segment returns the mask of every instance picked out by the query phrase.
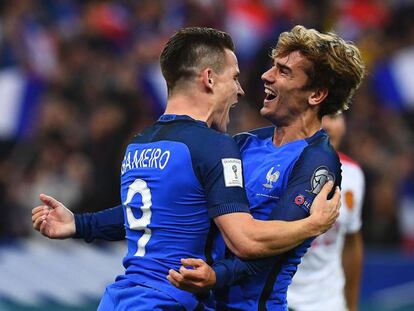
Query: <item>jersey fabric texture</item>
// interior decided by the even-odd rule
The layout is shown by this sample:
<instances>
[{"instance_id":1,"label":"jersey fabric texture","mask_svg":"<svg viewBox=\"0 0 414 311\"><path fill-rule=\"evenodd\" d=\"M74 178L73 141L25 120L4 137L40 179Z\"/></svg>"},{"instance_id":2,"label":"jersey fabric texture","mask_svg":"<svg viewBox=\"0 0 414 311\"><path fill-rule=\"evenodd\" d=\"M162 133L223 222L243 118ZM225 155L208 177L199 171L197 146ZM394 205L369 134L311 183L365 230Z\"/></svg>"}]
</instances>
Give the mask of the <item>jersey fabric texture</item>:
<instances>
[{"instance_id":1,"label":"jersey fabric texture","mask_svg":"<svg viewBox=\"0 0 414 311\"><path fill-rule=\"evenodd\" d=\"M210 227L210 219L225 214L235 212L249 212L248 203L243 187L243 180L239 148L232 138L209 128L206 123L194 120L188 116L164 115L154 125L135 137L126 150L121 170L121 195L124 211L125 230L128 247L128 252L123 261L126 271L124 275L118 277L114 284L128 282L139 285L144 291L153 290L162 292L186 310L194 310L198 303L197 297L191 293L177 289L166 279L169 269L179 270L181 258L195 257L205 259L205 251L206 241ZM138 305L124 305L115 310L149 310L156 306L156 302L144 300ZM106 295L111 296L111 291L117 291L113 286L107 288ZM104 310L106 306L100 306Z\"/></svg>"},{"instance_id":2,"label":"jersey fabric texture","mask_svg":"<svg viewBox=\"0 0 414 311\"><path fill-rule=\"evenodd\" d=\"M324 130L320 130L310 138L293 141L277 148L273 143L274 126L236 135L235 139L240 147L242 157L246 188L252 214L254 218L264 220L273 219L289 221L301 219L308 216L312 202L324 184L329 180L334 180L336 185L340 185L341 179L339 158L329 142L328 136ZM286 292L302 256L304 255L312 240L310 239L288 252L279 256L257 260L244 261L228 254L226 260L216 262L214 266L217 276L216 295L217 303L216 310L287 310Z\"/></svg>"},{"instance_id":3,"label":"jersey fabric texture","mask_svg":"<svg viewBox=\"0 0 414 311\"><path fill-rule=\"evenodd\" d=\"M365 185L363 172L357 163L345 155L340 153L340 160L342 164L342 184L341 209L339 218L333 227L325 233L317 237L313 242L309 250L303 258L298 270L288 291L288 298L289 306L296 311L309 311L316 310L327 311L334 310L343 311L347 309L344 293L345 280L341 260L344 243L345 235L355 233L359 231L361 227L361 214Z\"/></svg>"},{"instance_id":4,"label":"jersey fabric texture","mask_svg":"<svg viewBox=\"0 0 414 311\"><path fill-rule=\"evenodd\" d=\"M173 298L166 293L150 287L135 283L127 279L119 280L106 288L105 293L96 311L125 310L125 311L134 310L147 310L162 311L166 310L173 311L182 311L183 307L176 302Z\"/></svg>"}]
</instances>

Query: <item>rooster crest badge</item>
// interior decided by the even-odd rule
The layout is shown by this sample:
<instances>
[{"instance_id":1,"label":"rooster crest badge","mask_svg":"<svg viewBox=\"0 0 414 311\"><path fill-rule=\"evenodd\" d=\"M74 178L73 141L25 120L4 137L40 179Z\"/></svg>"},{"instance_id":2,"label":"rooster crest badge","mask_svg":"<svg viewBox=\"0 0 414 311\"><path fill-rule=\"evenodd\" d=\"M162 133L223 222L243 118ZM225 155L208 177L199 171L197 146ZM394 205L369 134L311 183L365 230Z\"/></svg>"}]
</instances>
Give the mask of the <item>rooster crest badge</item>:
<instances>
[{"instance_id":1,"label":"rooster crest badge","mask_svg":"<svg viewBox=\"0 0 414 311\"><path fill-rule=\"evenodd\" d=\"M268 171L266 175L267 183L263 184L263 186L269 189L273 188L273 184L272 183L276 182L278 180L280 173L279 171L275 171L273 174L274 167L271 167L269 171Z\"/></svg>"}]
</instances>

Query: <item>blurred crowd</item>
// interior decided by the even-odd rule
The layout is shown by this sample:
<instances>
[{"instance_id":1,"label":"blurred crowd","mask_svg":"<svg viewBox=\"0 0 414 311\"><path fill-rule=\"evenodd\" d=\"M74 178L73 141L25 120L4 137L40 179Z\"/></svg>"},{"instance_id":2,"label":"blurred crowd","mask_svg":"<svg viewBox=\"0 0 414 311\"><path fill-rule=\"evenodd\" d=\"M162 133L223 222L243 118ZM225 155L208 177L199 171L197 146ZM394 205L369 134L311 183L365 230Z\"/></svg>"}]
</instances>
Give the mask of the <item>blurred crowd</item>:
<instances>
[{"instance_id":1,"label":"blurred crowd","mask_svg":"<svg viewBox=\"0 0 414 311\"><path fill-rule=\"evenodd\" d=\"M158 65L158 57L164 43L177 29L187 26L208 26L228 31L235 40L241 73L240 79L246 94L232 114L231 134L267 124L258 114L264 95L261 74L270 64L269 54L280 33L298 24L324 31L335 31L346 39L354 41L361 49L368 68L368 75L346 114L348 133L341 149L360 163L366 175L367 188L363 214L363 232L366 243L371 246L398 247L414 252L414 76L414 18L414 1L405 0L314 0L118 0L106 1L64 0L0 1L0 211L0 238L26 237L32 234L30 209L39 204L38 195L43 192L55 196L76 212L95 211L119 204L119 171L124 148L133 135L157 119L165 106L166 90Z\"/></svg>"}]
</instances>

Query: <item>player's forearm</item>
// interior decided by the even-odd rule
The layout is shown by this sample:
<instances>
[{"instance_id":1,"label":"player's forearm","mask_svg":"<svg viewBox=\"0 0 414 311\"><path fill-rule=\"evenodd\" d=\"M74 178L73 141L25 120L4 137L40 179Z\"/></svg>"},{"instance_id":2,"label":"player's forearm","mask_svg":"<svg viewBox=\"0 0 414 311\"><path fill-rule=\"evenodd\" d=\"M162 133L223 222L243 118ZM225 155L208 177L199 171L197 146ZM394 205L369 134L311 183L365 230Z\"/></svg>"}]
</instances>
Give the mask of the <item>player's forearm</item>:
<instances>
[{"instance_id":1,"label":"player's forearm","mask_svg":"<svg viewBox=\"0 0 414 311\"><path fill-rule=\"evenodd\" d=\"M363 244L361 235L359 232L351 235L347 235L345 240L342 259L344 272L345 276L345 295L348 307L350 311L354 311L358 310L359 294L361 272L362 268L363 256Z\"/></svg>"},{"instance_id":2,"label":"player's forearm","mask_svg":"<svg viewBox=\"0 0 414 311\"><path fill-rule=\"evenodd\" d=\"M297 246L307 239L315 236L319 234L319 228L313 223L311 218L305 218L305 219L294 221L262 221L254 220L255 224L250 231L249 235L251 238L251 242L255 247L255 252L260 255L252 257L261 257L277 255L285 252ZM253 256L247 256L250 258Z\"/></svg>"},{"instance_id":3,"label":"player's forearm","mask_svg":"<svg viewBox=\"0 0 414 311\"><path fill-rule=\"evenodd\" d=\"M301 220L288 222L284 221L261 221L253 219L250 214L242 213L237 213L237 215L231 214L220 216L216 223L222 233L227 245L236 256L247 259L251 258L266 257L281 254L295 247L305 240L318 234L319 230L318 226L313 223L312 218L309 217Z\"/></svg>"},{"instance_id":4,"label":"player's forearm","mask_svg":"<svg viewBox=\"0 0 414 311\"><path fill-rule=\"evenodd\" d=\"M319 235L328 229L335 221L339 215L340 197L340 192L338 186L335 190L335 193L331 200L326 199L333 186L333 182L327 182L312 202L313 212L308 218L306 212L302 209L295 206L290 206L286 212L280 212L280 209L274 209L270 215L271 219L280 219L276 221L261 221L255 220L250 216L244 220L239 217L239 223L229 223L225 230L235 230L232 235L223 234L228 243L237 250L236 255L243 258L249 258L264 257L281 254L293 248L309 238ZM239 238L245 243L240 244Z\"/></svg>"},{"instance_id":5,"label":"player's forearm","mask_svg":"<svg viewBox=\"0 0 414 311\"><path fill-rule=\"evenodd\" d=\"M96 239L101 239L109 241L117 241L125 238L124 217L122 206L120 205L113 208L107 209L99 212L93 213L75 214L76 232L74 238L83 238L86 242L90 242Z\"/></svg>"}]
</instances>

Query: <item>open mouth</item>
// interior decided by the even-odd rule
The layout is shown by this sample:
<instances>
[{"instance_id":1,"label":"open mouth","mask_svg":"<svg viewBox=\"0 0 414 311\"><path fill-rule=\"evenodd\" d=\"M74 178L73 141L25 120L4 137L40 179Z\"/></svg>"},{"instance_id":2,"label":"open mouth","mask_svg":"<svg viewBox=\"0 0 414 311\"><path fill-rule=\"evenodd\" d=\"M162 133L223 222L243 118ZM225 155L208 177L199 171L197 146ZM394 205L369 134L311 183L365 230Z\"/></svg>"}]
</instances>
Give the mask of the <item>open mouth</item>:
<instances>
[{"instance_id":1,"label":"open mouth","mask_svg":"<svg viewBox=\"0 0 414 311\"><path fill-rule=\"evenodd\" d=\"M272 90L268 88L265 88L265 93L266 95L265 100L269 101L273 100L277 97L277 93Z\"/></svg>"}]
</instances>

